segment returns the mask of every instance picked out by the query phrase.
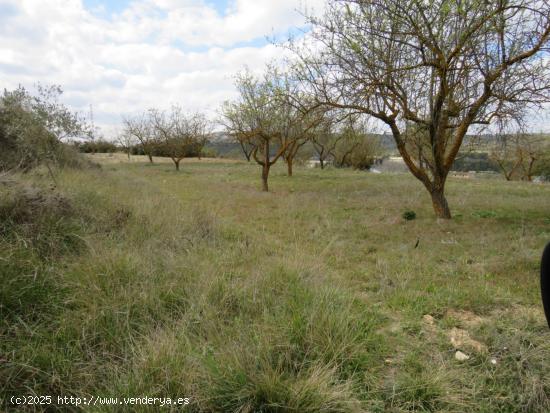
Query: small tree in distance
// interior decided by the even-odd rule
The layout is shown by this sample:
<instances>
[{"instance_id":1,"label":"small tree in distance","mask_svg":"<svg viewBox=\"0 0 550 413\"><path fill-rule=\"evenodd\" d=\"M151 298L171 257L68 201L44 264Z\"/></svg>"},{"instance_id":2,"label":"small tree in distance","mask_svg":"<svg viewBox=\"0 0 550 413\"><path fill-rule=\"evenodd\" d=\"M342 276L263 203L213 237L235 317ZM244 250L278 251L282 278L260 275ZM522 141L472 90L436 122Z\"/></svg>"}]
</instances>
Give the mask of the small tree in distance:
<instances>
[{"instance_id":1,"label":"small tree in distance","mask_svg":"<svg viewBox=\"0 0 550 413\"><path fill-rule=\"evenodd\" d=\"M246 134L242 134L242 135L236 132L232 137L239 145L244 156L248 163L249 162L251 161L252 153L254 149L254 147L250 142L249 138Z\"/></svg>"},{"instance_id":2,"label":"small tree in distance","mask_svg":"<svg viewBox=\"0 0 550 413\"><path fill-rule=\"evenodd\" d=\"M337 128L337 122L333 117L325 116L325 118L316 128L311 139L312 146L319 159L320 168L323 170L327 162L335 159L335 151L338 144L344 137L343 133L338 133Z\"/></svg>"},{"instance_id":3,"label":"small tree in distance","mask_svg":"<svg viewBox=\"0 0 550 413\"><path fill-rule=\"evenodd\" d=\"M341 167L350 167L354 169L366 170L370 168L378 157L382 156L382 149L378 138L369 133L369 124L365 118L355 116L351 116L341 122L337 142L334 149L334 161L336 166Z\"/></svg>"},{"instance_id":4,"label":"small tree in distance","mask_svg":"<svg viewBox=\"0 0 550 413\"><path fill-rule=\"evenodd\" d=\"M131 154L132 148L135 144L135 141L133 136L125 132L123 132L118 134L117 140L116 140L120 148L127 154L128 160L132 159L131 158Z\"/></svg>"},{"instance_id":5,"label":"small tree in distance","mask_svg":"<svg viewBox=\"0 0 550 413\"><path fill-rule=\"evenodd\" d=\"M293 166L295 158L302 147L313 139L317 129L324 119L324 113L319 108L311 111L307 105L308 101L306 97L300 92L287 90L288 103L285 105L288 109L286 114L281 119L283 123L282 128L281 141L281 146L287 146L283 154L283 158L287 165L287 176L293 177Z\"/></svg>"},{"instance_id":6,"label":"small tree in distance","mask_svg":"<svg viewBox=\"0 0 550 413\"><path fill-rule=\"evenodd\" d=\"M143 113L134 117L127 117L123 118L124 129L123 133L136 139L140 144L144 152L147 156L150 162L153 163L153 152L156 144L155 135L152 130L148 115L147 113Z\"/></svg>"},{"instance_id":7,"label":"small tree in distance","mask_svg":"<svg viewBox=\"0 0 550 413\"><path fill-rule=\"evenodd\" d=\"M280 73L276 68L268 67L262 78L257 78L247 71L237 75L235 83L240 96L236 101L224 103L222 107L222 117L221 122L225 127L228 133L243 144L252 147L251 156L262 168L262 190L269 191L268 181L270 168L286 153L290 161L289 175L292 171L292 161L300 145L298 141L303 140L308 132L313 126L310 121L304 120L312 114L305 110L289 100L289 94L292 90L288 76Z\"/></svg>"},{"instance_id":8,"label":"small tree in distance","mask_svg":"<svg viewBox=\"0 0 550 413\"><path fill-rule=\"evenodd\" d=\"M180 170L180 162L185 158L192 155L196 155L200 158L201 151L211 135L210 125L205 116L199 113L191 114L187 114L179 106L172 106L171 110L167 112L152 109L148 112L152 130L156 137L157 146L173 160L176 170Z\"/></svg>"},{"instance_id":9,"label":"small tree in distance","mask_svg":"<svg viewBox=\"0 0 550 413\"><path fill-rule=\"evenodd\" d=\"M548 155L550 151L550 142L548 138L541 134L529 134L522 131L521 124L516 130L512 130L503 125L495 136L495 140L492 144L489 154L490 159L497 167L507 181L518 179L531 182L536 172L540 162L544 160Z\"/></svg>"}]
</instances>

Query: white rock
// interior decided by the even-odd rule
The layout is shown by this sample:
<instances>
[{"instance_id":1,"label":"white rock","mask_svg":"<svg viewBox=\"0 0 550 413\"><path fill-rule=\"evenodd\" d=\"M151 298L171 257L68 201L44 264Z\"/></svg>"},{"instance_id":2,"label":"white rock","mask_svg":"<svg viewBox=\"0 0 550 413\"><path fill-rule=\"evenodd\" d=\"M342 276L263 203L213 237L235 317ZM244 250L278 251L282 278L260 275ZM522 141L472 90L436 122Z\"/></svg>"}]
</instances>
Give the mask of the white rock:
<instances>
[{"instance_id":1,"label":"white rock","mask_svg":"<svg viewBox=\"0 0 550 413\"><path fill-rule=\"evenodd\" d=\"M491 364L496 365L497 364L497 360L494 358L493 358L490 360Z\"/></svg>"},{"instance_id":2,"label":"white rock","mask_svg":"<svg viewBox=\"0 0 550 413\"><path fill-rule=\"evenodd\" d=\"M459 361L464 361L469 359L470 357L464 353L460 351L456 351L455 355L455 359L457 359Z\"/></svg>"}]
</instances>

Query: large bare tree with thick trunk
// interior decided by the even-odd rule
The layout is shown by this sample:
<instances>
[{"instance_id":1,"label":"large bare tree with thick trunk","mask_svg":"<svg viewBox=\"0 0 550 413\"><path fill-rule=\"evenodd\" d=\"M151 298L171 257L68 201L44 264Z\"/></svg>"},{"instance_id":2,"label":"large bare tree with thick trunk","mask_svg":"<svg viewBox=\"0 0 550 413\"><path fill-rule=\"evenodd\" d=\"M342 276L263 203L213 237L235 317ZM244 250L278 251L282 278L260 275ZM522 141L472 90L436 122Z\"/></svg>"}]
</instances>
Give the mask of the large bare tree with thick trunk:
<instances>
[{"instance_id":1,"label":"large bare tree with thick trunk","mask_svg":"<svg viewBox=\"0 0 550 413\"><path fill-rule=\"evenodd\" d=\"M331 0L323 17L308 17L313 26L311 34L315 47L294 45L299 62L296 66L297 74L311 89L320 104L364 113L381 121L391 132L402 157L412 174L421 181L430 194L437 218L451 218L451 213L445 194L446 179L467 133L477 125L485 125L510 116L527 106L538 106L549 101L550 66L541 54L548 50L550 34L550 6L548 0L500 0L490 1L468 0Z\"/></svg>"}]
</instances>

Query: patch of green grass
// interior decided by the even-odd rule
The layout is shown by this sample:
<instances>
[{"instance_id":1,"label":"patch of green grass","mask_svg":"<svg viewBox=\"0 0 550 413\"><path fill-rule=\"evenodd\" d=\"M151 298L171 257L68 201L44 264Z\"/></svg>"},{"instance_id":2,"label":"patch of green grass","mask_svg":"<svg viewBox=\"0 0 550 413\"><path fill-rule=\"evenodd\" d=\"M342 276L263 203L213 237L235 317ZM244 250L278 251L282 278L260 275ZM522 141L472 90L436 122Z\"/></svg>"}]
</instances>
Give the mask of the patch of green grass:
<instances>
[{"instance_id":1,"label":"patch of green grass","mask_svg":"<svg viewBox=\"0 0 550 413\"><path fill-rule=\"evenodd\" d=\"M271 193L261 193L257 164L185 161L179 174L170 163L111 163L100 170L63 171L59 177L59 196L69 201L71 210L45 210L36 215L12 215L14 198L5 197L3 227L6 235L0 243L1 298L0 387L5 411L17 410L5 401L12 395L37 394L191 398L187 411L204 412L362 411L385 412L426 411L463 412L523 411L544 412L549 410L550 337L540 309L537 271L540 252L550 233L547 186L479 180L450 180L448 198L457 219L447 222L435 221L427 192L409 175L377 175L348 170L296 168L295 176L288 179L282 165L275 165L270 181ZM456 361L448 333L454 327L463 329L487 347L487 353L470 353L467 362ZM471 311L483 321L475 325L447 315L450 310ZM48 192L47 183L35 176L19 178ZM403 204L418 214L415 220L403 222ZM423 315L434 316L434 326L426 325ZM152 411L145 406L134 406L126 411ZM97 411L121 411L103 405Z\"/></svg>"}]
</instances>

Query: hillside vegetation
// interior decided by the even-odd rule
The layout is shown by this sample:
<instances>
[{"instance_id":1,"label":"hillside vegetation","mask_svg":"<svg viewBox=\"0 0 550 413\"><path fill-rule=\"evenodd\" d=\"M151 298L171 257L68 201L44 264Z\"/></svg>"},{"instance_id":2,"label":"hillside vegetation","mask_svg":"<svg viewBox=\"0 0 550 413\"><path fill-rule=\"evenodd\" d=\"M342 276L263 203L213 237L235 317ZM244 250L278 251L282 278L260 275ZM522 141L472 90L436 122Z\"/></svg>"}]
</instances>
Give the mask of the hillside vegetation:
<instances>
[{"instance_id":1,"label":"hillside vegetation","mask_svg":"<svg viewBox=\"0 0 550 413\"><path fill-rule=\"evenodd\" d=\"M58 189L51 189L49 177L38 170L0 182L1 237L0 242L0 397L9 411L8 396L35 394L132 397L190 397L186 412L406 412L415 411L470 412L549 412L550 404L550 335L542 314L538 284L538 264L543 246L550 237L550 186L497 180L448 179L448 197L454 208L454 220L435 220L427 191L410 174L380 175L341 169L297 169L289 179L282 163L273 167L270 194L259 191L258 166L241 162L184 160L178 173L169 163L123 162L103 162L102 169L62 170L57 177ZM123 412L121 406L78 407L73 410ZM401 218L406 210L417 213L414 221ZM457 349L470 358L459 362L455 357ZM133 406L127 411L146 411L146 406Z\"/></svg>"}]
</instances>

